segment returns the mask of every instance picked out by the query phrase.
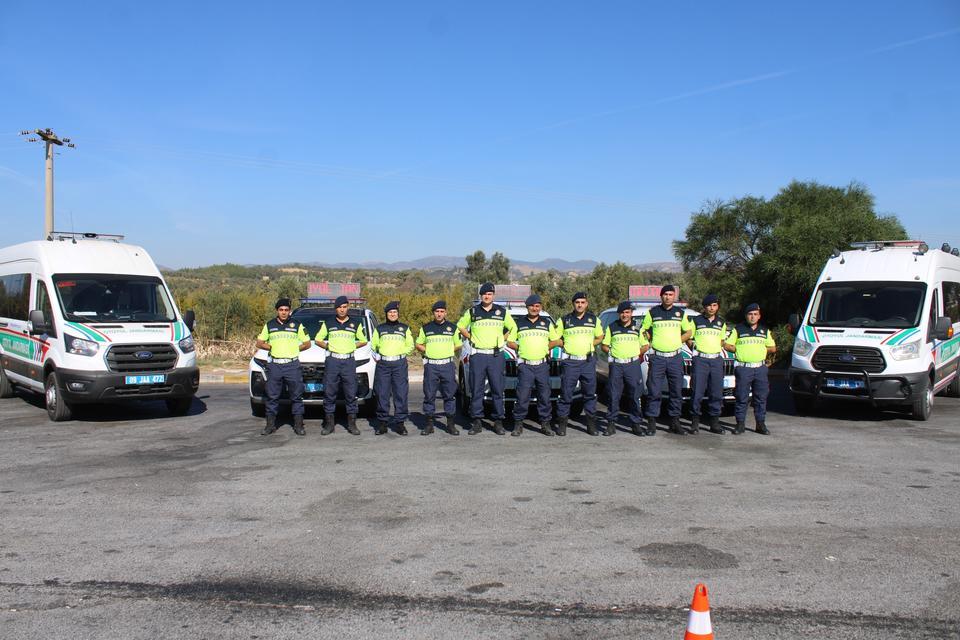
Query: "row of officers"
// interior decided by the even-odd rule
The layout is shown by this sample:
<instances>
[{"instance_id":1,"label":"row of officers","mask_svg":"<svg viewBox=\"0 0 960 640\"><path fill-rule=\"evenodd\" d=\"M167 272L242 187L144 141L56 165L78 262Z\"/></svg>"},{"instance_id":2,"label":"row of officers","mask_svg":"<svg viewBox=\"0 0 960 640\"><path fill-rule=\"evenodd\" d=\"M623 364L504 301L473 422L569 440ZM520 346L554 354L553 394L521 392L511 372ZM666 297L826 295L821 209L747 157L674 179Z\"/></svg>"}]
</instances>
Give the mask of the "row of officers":
<instances>
[{"instance_id":1,"label":"row of officers","mask_svg":"<svg viewBox=\"0 0 960 640\"><path fill-rule=\"evenodd\" d=\"M417 350L423 358L423 413L427 419L421 435L434 433L439 393L448 433L460 434L455 424L457 352L469 340L470 435L483 431L485 391L488 385L493 406L493 432L504 435L505 345L516 352L518 369L512 436L521 435L531 399L536 394L540 431L547 436L565 436L576 389L580 389L588 435L614 435L623 402L633 434L654 437L666 388L670 432L679 435L698 434L705 400L709 432L723 434L719 421L724 395L724 350L734 354L736 435L744 432L748 406L752 397L757 433L767 435L766 407L769 390L766 360L776 349L771 331L760 322L761 310L756 303L744 307L745 321L730 328L719 313L719 298L711 294L703 298L703 315L691 316L675 304L676 289L668 284L660 290L661 303L648 311L639 322L633 315L633 306L627 301L618 304L618 319L603 329L582 291L572 296L572 310L557 321L542 314L542 301L536 294L526 298L527 315L515 318L502 306L495 303L495 285L485 282L480 288L480 300L454 324L447 319L446 303L440 299L432 306L433 320L423 325L415 341L409 326L400 321L399 302L389 302L384 309L386 321L377 326L368 340L375 359L376 435L390 430L407 435L408 401L408 356ZM361 318L348 316L349 300L342 296L335 300L335 318L321 324L312 342L302 324L292 319L290 299L282 298L276 302L277 316L265 324L257 339L257 348L268 350L265 436L276 431L280 396L285 383L291 400L294 432L304 436L302 395L304 386L297 354L315 344L328 352L324 370L324 422L321 435L332 434L338 392L346 399L347 431L358 436L355 351L368 343ZM608 355L608 408L605 428L597 422L596 345ZM694 349L691 374L691 420L688 428L681 426L683 374L682 345ZM550 397L550 350L561 346L567 356L561 360L561 390L553 427ZM646 420L638 400L643 382L641 363L645 355L648 362Z\"/></svg>"}]
</instances>

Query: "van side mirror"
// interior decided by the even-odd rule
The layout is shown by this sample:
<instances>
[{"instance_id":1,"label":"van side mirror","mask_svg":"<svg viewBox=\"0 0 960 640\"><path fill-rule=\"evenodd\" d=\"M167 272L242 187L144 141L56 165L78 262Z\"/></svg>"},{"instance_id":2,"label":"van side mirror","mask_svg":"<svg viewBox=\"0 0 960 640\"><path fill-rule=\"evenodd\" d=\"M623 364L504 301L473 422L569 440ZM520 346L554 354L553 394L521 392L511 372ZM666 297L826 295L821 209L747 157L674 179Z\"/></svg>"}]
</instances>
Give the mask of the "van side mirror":
<instances>
[{"instance_id":1,"label":"van side mirror","mask_svg":"<svg viewBox=\"0 0 960 640\"><path fill-rule=\"evenodd\" d=\"M192 310L187 310L183 315L183 322L192 333L195 322L195 312Z\"/></svg>"},{"instance_id":2,"label":"van side mirror","mask_svg":"<svg viewBox=\"0 0 960 640\"><path fill-rule=\"evenodd\" d=\"M933 334L933 338L939 340L946 340L950 338L952 334L952 323L950 318L941 316L936 319Z\"/></svg>"},{"instance_id":3,"label":"van side mirror","mask_svg":"<svg viewBox=\"0 0 960 640\"><path fill-rule=\"evenodd\" d=\"M799 329L800 325L800 317L798 313L794 313L789 315L787 322L788 330L791 335L795 335Z\"/></svg>"},{"instance_id":4,"label":"van side mirror","mask_svg":"<svg viewBox=\"0 0 960 640\"><path fill-rule=\"evenodd\" d=\"M29 320L32 326L30 330L31 335L37 335L47 333L49 329L48 323L44 313L42 310L31 310L29 314Z\"/></svg>"}]
</instances>

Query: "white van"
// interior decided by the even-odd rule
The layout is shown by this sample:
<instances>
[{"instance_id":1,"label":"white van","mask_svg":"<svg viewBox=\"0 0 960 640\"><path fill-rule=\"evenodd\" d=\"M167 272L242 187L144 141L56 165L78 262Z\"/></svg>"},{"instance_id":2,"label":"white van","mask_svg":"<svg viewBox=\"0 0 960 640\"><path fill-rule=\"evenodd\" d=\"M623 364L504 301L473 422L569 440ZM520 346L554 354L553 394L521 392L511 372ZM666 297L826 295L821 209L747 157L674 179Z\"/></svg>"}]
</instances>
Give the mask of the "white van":
<instances>
[{"instance_id":1,"label":"white van","mask_svg":"<svg viewBox=\"0 0 960 640\"><path fill-rule=\"evenodd\" d=\"M12 397L15 386L44 394L47 414L54 421L70 420L74 404L136 400L165 400L169 411L177 416L188 412L200 382L192 333L193 312L181 316L157 267L143 248L122 243L122 236L54 232L49 240L28 242L0 249L0 398Z\"/></svg>"},{"instance_id":2,"label":"white van","mask_svg":"<svg viewBox=\"0 0 960 640\"><path fill-rule=\"evenodd\" d=\"M960 395L960 356L960 251L945 244L938 250L930 250L927 244L919 241L874 241L853 243L854 250L834 253L824 266L805 316L792 315L788 323L796 336L788 382L799 412L810 410L821 399L867 402L875 406L907 405L916 420L928 419L936 394L942 392L955 397Z\"/></svg>"}]
</instances>

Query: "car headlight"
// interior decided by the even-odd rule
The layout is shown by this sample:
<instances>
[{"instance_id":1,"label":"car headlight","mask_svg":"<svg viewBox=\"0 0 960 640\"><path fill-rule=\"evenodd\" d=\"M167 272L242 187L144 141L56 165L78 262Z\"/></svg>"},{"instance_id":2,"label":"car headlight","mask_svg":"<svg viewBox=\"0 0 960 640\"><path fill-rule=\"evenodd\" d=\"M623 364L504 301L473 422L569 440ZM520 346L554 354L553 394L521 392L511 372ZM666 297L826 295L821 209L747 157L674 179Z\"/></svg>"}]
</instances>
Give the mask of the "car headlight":
<instances>
[{"instance_id":1,"label":"car headlight","mask_svg":"<svg viewBox=\"0 0 960 640\"><path fill-rule=\"evenodd\" d=\"M899 361L917 358L920 356L920 341L917 340L912 342L899 345L891 348L890 351L892 358Z\"/></svg>"},{"instance_id":2,"label":"car headlight","mask_svg":"<svg viewBox=\"0 0 960 640\"><path fill-rule=\"evenodd\" d=\"M794 354L799 356L804 357L808 356L813 350L813 344L810 343L798 337L794 342L793 351Z\"/></svg>"},{"instance_id":3,"label":"car headlight","mask_svg":"<svg viewBox=\"0 0 960 640\"><path fill-rule=\"evenodd\" d=\"M65 337L65 344L67 352L76 355L93 356L99 351L99 346L97 342L77 338L67 334Z\"/></svg>"},{"instance_id":4,"label":"car headlight","mask_svg":"<svg viewBox=\"0 0 960 640\"><path fill-rule=\"evenodd\" d=\"M179 346L182 352L186 354L195 351L195 344L194 340L192 336L189 336L179 341Z\"/></svg>"}]
</instances>

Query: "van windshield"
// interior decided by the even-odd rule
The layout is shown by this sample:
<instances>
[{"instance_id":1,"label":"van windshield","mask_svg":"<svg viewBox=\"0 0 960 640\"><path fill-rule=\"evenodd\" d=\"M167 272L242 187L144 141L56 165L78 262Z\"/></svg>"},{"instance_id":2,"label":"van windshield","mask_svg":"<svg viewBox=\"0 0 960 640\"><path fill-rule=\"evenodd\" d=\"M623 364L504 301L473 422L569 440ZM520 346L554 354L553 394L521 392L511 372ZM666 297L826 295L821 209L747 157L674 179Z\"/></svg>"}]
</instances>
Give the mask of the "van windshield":
<instances>
[{"instance_id":1,"label":"van windshield","mask_svg":"<svg viewBox=\"0 0 960 640\"><path fill-rule=\"evenodd\" d=\"M77 322L107 322L111 323L172 322L176 320L174 309L161 280L155 277L111 274L57 274L53 279L59 302L66 320Z\"/></svg>"},{"instance_id":2,"label":"van windshield","mask_svg":"<svg viewBox=\"0 0 960 640\"><path fill-rule=\"evenodd\" d=\"M822 284L815 296L810 315L809 324L813 326L832 327L855 327L904 328L917 326L921 320L926 290L926 284L917 282L833 282Z\"/></svg>"}]
</instances>

